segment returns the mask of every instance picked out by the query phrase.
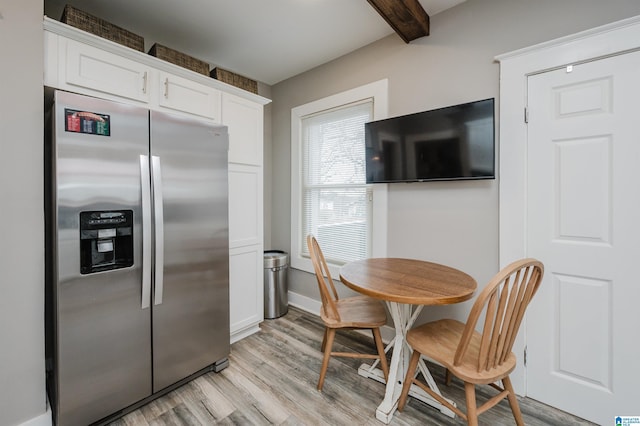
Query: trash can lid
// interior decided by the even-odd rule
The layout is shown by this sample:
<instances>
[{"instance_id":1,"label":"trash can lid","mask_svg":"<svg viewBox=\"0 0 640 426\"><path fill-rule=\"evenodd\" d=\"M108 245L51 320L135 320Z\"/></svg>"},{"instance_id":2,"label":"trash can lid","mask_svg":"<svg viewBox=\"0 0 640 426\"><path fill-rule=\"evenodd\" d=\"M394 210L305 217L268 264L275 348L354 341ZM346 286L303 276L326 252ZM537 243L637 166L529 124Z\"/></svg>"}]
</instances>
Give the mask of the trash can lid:
<instances>
[{"instance_id":1,"label":"trash can lid","mask_svg":"<svg viewBox=\"0 0 640 426\"><path fill-rule=\"evenodd\" d=\"M285 266L288 264L288 255L286 252L279 250L265 250L264 253L264 268L272 268L276 267Z\"/></svg>"}]
</instances>

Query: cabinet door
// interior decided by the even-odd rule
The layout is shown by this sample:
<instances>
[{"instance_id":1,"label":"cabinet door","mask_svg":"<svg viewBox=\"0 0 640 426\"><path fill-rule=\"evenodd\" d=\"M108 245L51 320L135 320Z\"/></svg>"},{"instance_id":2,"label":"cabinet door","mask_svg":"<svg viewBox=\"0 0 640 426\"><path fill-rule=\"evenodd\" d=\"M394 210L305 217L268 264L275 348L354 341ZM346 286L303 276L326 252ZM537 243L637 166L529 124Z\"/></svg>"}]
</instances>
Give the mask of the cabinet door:
<instances>
[{"instance_id":1,"label":"cabinet door","mask_svg":"<svg viewBox=\"0 0 640 426\"><path fill-rule=\"evenodd\" d=\"M145 65L73 40L66 40L65 83L72 86L76 86L143 102L149 102L149 91L148 87L151 69Z\"/></svg>"},{"instance_id":2,"label":"cabinet door","mask_svg":"<svg viewBox=\"0 0 640 426\"><path fill-rule=\"evenodd\" d=\"M229 164L229 238L231 247L236 247L249 245L262 244L263 203L262 168L233 164Z\"/></svg>"},{"instance_id":3,"label":"cabinet door","mask_svg":"<svg viewBox=\"0 0 640 426\"><path fill-rule=\"evenodd\" d=\"M262 245L254 246L230 249L229 270L230 286L229 290L230 308L230 323L231 343L260 330L258 324L263 320L263 258Z\"/></svg>"},{"instance_id":4,"label":"cabinet door","mask_svg":"<svg viewBox=\"0 0 640 426\"><path fill-rule=\"evenodd\" d=\"M159 100L158 102L161 107L197 115L210 118L217 122L220 122L220 91L187 79L163 72L159 72Z\"/></svg>"},{"instance_id":5,"label":"cabinet door","mask_svg":"<svg viewBox=\"0 0 640 426\"><path fill-rule=\"evenodd\" d=\"M230 143L229 154L229 162L233 163L257 166L261 167L263 162L263 106L256 103L228 93L223 93L222 98L223 123L229 127L229 139Z\"/></svg>"}]
</instances>

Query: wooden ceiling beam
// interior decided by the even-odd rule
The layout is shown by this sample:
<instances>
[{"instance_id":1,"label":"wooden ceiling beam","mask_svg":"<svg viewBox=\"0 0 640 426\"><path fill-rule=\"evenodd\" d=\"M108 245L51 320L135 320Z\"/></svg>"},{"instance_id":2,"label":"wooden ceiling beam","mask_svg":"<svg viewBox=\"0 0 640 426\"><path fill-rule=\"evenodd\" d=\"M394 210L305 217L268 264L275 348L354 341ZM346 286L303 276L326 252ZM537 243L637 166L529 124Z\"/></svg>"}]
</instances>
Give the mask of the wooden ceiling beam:
<instances>
[{"instance_id":1,"label":"wooden ceiling beam","mask_svg":"<svg viewBox=\"0 0 640 426\"><path fill-rule=\"evenodd\" d=\"M430 27L429 16L420 4L418 0L367 0L370 5L381 15L400 37L407 43L418 38L429 35Z\"/></svg>"}]
</instances>

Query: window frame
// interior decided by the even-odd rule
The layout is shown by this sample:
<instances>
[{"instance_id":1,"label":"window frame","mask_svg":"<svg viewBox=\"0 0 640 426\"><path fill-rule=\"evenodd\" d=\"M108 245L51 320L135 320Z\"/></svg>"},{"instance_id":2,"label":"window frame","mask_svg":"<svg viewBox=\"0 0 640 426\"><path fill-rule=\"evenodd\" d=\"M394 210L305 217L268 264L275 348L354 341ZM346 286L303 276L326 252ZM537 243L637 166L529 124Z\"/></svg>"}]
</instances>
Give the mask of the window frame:
<instances>
[{"instance_id":1,"label":"window frame","mask_svg":"<svg viewBox=\"0 0 640 426\"><path fill-rule=\"evenodd\" d=\"M317 113L362 101L368 99L373 99L373 120L388 118L388 80L384 79L371 83L292 108L291 115L291 242L290 267L314 274L313 264L309 258L301 256L301 244L304 240L301 227L302 221L301 211L302 169L302 145L301 124L302 118ZM386 257L387 237L387 184L371 184L372 198L371 248L373 257ZM340 266L327 262L333 278L338 279Z\"/></svg>"}]
</instances>

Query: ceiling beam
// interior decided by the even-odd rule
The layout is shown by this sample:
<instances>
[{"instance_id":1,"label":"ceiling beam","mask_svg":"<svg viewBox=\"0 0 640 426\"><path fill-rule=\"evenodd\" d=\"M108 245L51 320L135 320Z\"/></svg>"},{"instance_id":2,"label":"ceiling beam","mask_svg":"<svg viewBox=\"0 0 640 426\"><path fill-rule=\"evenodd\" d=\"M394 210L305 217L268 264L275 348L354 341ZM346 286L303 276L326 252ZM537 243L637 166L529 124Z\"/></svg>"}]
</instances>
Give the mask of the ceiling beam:
<instances>
[{"instance_id":1,"label":"ceiling beam","mask_svg":"<svg viewBox=\"0 0 640 426\"><path fill-rule=\"evenodd\" d=\"M370 5L377 11L406 43L424 36L428 36L430 27L429 16L420 4L418 0L367 0Z\"/></svg>"}]
</instances>

